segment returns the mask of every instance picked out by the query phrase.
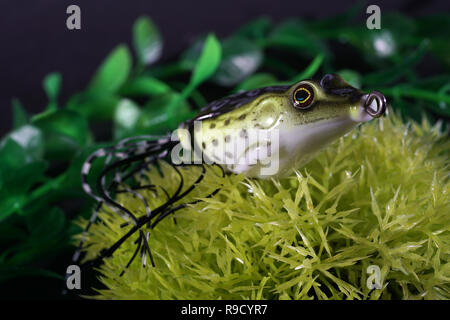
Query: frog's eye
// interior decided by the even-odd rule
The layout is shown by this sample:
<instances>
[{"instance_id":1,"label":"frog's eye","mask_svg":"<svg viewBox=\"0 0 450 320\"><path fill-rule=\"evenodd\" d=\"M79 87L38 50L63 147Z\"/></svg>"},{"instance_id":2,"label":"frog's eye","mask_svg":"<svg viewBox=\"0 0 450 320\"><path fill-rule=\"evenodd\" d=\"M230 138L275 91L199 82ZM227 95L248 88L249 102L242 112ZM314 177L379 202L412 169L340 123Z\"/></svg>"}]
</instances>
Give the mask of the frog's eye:
<instances>
[{"instance_id":1,"label":"frog's eye","mask_svg":"<svg viewBox=\"0 0 450 320\"><path fill-rule=\"evenodd\" d=\"M303 84L296 88L293 94L293 99L294 107L301 109L305 109L310 107L311 106L314 99L314 91L312 87L307 84Z\"/></svg>"}]
</instances>

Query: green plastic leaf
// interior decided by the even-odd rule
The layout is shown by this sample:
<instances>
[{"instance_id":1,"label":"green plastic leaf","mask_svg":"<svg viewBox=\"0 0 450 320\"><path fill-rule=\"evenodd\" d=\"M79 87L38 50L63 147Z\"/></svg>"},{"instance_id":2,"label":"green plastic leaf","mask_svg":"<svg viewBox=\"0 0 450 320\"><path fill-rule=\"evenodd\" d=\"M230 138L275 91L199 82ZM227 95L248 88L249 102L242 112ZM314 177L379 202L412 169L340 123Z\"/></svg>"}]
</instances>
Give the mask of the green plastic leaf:
<instances>
[{"instance_id":1,"label":"green plastic leaf","mask_svg":"<svg viewBox=\"0 0 450 320\"><path fill-rule=\"evenodd\" d=\"M267 17L261 17L253 20L239 28L235 33L236 36L243 37L252 40L260 41L264 39L269 33L272 26L271 20Z\"/></svg>"},{"instance_id":2,"label":"green plastic leaf","mask_svg":"<svg viewBox=\"0 0 450 320\"><path fill-rule=\"evenodd\" d=\"M197 38L191 46L181 54L180 61L179 65L180 64L182 68L192 71L193 70L200 55L204 46L207 35L202 35L198 37Z\"/></svg>"},{"instance_id":3,"label":"green plastic leaf","mask_svg":"<svg viewBox=\"0 0 450 320\"><path fill-rule=\"evenodd\" d=\"M371 30L357 26L348 27L341 30L336 30L338 39L342 42L347 42L361 51L363 59L373 65L386 67L391 60L396 61L403 60L404 56L410 52L413 47L419 45L422 40L429 37L417 37L414 33L416 28L415 21L399 13L384 13L381 17L381 29L375 29Z\"/></svg>"},{"instance_id":4,"label":"green plastic leaf","mask_svg":"<svg viewBox=\"0 0 450 320\"><path fill-rule=\"evenodd\" d=\"M191 92L190 97L192 99L193 105L194 105L200 108L208 104L208 102L203 94L202 94L198 88ZM174 90L182 91L185 87L186 86L184 82L172 82L171 84ZM179 93L175 92L171 93L176 95Z\"/></svg>"},{"instance_id":5,"label":"green plastic leaf","mask_svg":"<svg viewBox=\"0 0 450 320\"><path fill-rule=\"evenodd\" d=\"M307 37L307 32L303 24L298 21L294 20L290 20L282 23L275 28L268 38L266 45L270 45L273 46L278 45L282 45L295 48L307 48L309 44Z\"/></svg>"},{"instance_id":6,"label":"green plastic leaf","mask_svg":"<svg viewBox=\"0 0 450 320\"><path fill-rule=\"evenodd\" d=\"M341 70L336 72L336 73L341 76L344 80L352 86L359 89L361 88L361 75L357 72L353 70L345 69Z\"/></svg>"},{"instance_id":7,"label":"green plastic leaf","mask_svg":"<svg viewBox=\"0 0 450 320\"><path fill-rule=\"evenodd\" d=\"M116 110L114 118L114 138L122 138L129 135L133 133L133 130L140 116L141 112L140 108L134 103L128 99L123 99L119 104Z\"/></svg>"},{"instance_id":8,"label":"green plastic leaf","mask_svg":"<svg viewBox=\"0 0 450 320\"><path fill-rule=\"evenodd\" d=\"M186 100L180 98L180 94L174 92L157 97L144 106L137 122L135 130L135 134L165 134L169 131L177 128L180 123L191 118L196 112L192 110ZM175 103L177 103L177 111L169 116L168 108Z\"/></svg>"},{"instance_id":9,"label":"green plastic leaf","mask_svg":"<svg viewBox=\"0 0 450 320\"><path fill-rule=\"evenodd\" d=\"M98 120L102 121L107 120L112 120L113 116L118 105L121 99L119 96L113 94L93 95L87 95L79 94L75 95L69 100L67 108L75 111L81 114L89 120Z\"/></svg>"},{"instance_id":10,"label":"green plastic leaf","mask_svg":"<svg viewBox=\"0 0 450 320\"><path fill-rule=\"evenodd\" d=\"M157 28L149 17L144 16L137 19L133 26L133 43L139 62L144 65L149 65L153 63L159 59L161 55L162 51L162 39Z\"/></svg>"},{"instance_id":11,"label":"green plastic leaf","mask_svg":"<svg viewBox=\"0 0 450 320\"><path fill-rule=\"evenodd\" d=\"M442 13L429 16L419 17L415 20L417 25L417 38L426 38L430 40L431 44L431 49L434 54L448 67L450 67L450 44L448 31L450 28L450 14L446 13Z\"/></svg>"},{"instance_id":12,"label":"green plastic leaf","mask_svg":"<svg viewBox=\"0 0 450 320\"><path fill-rule=\"evenodd\" d=\"M420 104L423 112L423 108L428 108L441 115L450 116L450 111L447 107L450 103L450 95L445 92L449 89L445 86L438 92L428 90L414 87L406 85L399 85L394 87L376 88L381 92L386 95L392 96L397 99L404 98L411 98L416 99L416 102L411 104L416 107ZM415 119L420 120L420 117Z\"/></svg>"},{"instance_id":13,"label":"green plastic leaf","mask_svg":"<svg viewBox=\"0 0 450 320\"><path fill-rule=\"evenodd\" d=\"M44 138L41 130L34 126L30 125L25 125L13 131L2 140L0 144L0 149L4 152L2 160L2 166L6 166L4 162L6 159L10 159L10 164L18 168L22 165L34 162L42 159L44 151ZM9 140L13 141L22 149L9 153L5 151L6 146Z\"/></svg>"},{"instance_id":14,"label":"green plastic leaf","mask_svg":"<svg viewBox=\"0 0 450 320\"><path fill-rule=\"evenodd\" d=\"M158 95L165 94L171 91L171 88L165 83L153 77L143 76L144 77L139 77L131 80L125 84L120 91L120 94L128 96L154 96Z\"/></svg>"},{"instance_id":15,"label":"green plastic leaf","mask_svg":"<svg viewBox=\"0 0 450 320\"><path fill-rule=\"evenodd\" d=\"M59 93L61 85L61 77L60 73L50 73L44 78L43 82L43 86L48 98L49 102L48 106L47 107L48 110L52 110L57 108L57 100Z\"/></svg>"},{"instance_id":16,"label":"green plastic leaf","mask_svg":"<svg viewBox=\"0 0 450 320\"><path fill-rule=\"evenodd\" d=\"M450 116L450 102L446 102L443 98L438 104L435 110L438 112L437 113L442 114L448 116ZM448 98L450 95L450 82L449 82L442 86L438 92L438 95L441 97L447 96Z\"/></svg>"},{"instance_id":17,"label":"green plastic leaf","mask_svg":"<svg viewBox=\"0 0 450 320\"><path fill-rule=\"evenodd\" d=\"M442 88L446 86L446 84L450 83L450 73L444 74L446 73L441 73L443 74L440 74L428 77L423 77L417 78L412 81L409 83L410 85L425 88L429 90L437 91L442 90Z\"/></svg>"},{"instance_id":18,"label":"green plastic leaf","mask_svg":"<svg viewBox=\"0 0 450 320\"><path fill-rule=\"evenodd\" d=\"M20 145L20 144L9 137L4 138L0 145L0 185L2 188L6 187L5 181L7 181L9 177L9 173L25 165L30 162L29 158L26 152Z\"/></svg>"},{"instance_id":19,"label":"green plastic leaf","mask_svg":"<svg viewBox=\"0 0 450 320\"><path fill-rule=\"evenodd\" d=\"M182 54L181 61L182 67L193 71L191 78L191 83L195 83L194 74L198 77L205 77L205 79L214 74L219 65L222 55L222 48L219 42L214 35L211 34L207 36L200 36L189 49Z\"/></svg>"},{"instance_id":20,"label":"green plastic leaf","mask_svg":"<svg viewBox=\"0 0 450 320\"><path fill-rule=\"evenodd\" d=\"M87 196L84 192L81 187L80 180L80 173L83 165L89 155L93 152L103 147L106 147L111 145L109 142L104 144L100 144L90 145L77 151L74 156L73 156L69 166L63 174L59 176L62 179L55 185L50 185L49 188L53 189L55 188L62 191L66 190L70 190L78 192L77 196ZM93 174L89 177L94 177L104 168L104 164L100 161L94 161L91 167L90 172Z\"/></svg>"},{"instance_id":21,"label":"green plastic leaf","mask_svg":"<svg viewBox=\"0 0 450 320\"><path fill-rule=\"evenodd\" d=\"M160 79L168 79L172 77L176 77L182 74L188 73L193 69L194 62L184 60L181 58L176 61L158 65L152 66L152 69L146 70L146 74L149 76ZM184 57L184 54L180 55Z\"/></svg>"},{"instance_id":22,"label":"green plastic leaf","mask_svg":"<svg viewBox=\"0 0 450 320\"><path fill-rule=\"evenodd\" d=\"M46 162L42 160L43 148L43 137L39 129L29 125L26 125L12 132L1 141L0 146L0 220L4 219L16 211L20 212L21 209L28 200L27 193L30 187L38 182L43 181L43 174L47 167Z\"/></svg>"},{"instance_id":23,"label":"green plastic leaf","mask_svg":"<svg viewBox=\"0 0 450 320\"><path fill-rule=\"evenodd\" d=\"M220 63L222 52L220 43L214 35L210 34L206 39L204 47L201 55L197 62L192 75L190 82L189 87L196 87L213 75Z\"/></svg>"},{"instance_id":24,"label":"green plastic leaf","mask_svg":"<svg viewBox=\"0 0 450 320\"><path fill-rule=\"evenodd\" d=\"M450 48L450 43L448 38L434 38L432 39L431 40L431 49L436 56L449 68L450 66L450 54L449 56Z\"/></svg>"},{"instance_id":25,"label":"green plastic leaf","mask_svg":"<svg viewBox=\"0 0 450 320\"><path fill-rule=\"evenodd\" d=\"M26 112L22 105L18 99L14 98L12 101L13 122L13 128L16 129L27 124L28 122L28 117Z\"/></svg>"},{"instance_id":26,"label":"green plastic leaf","mask_svg":"<svg viewBox=\"0 0 450 320\"><path fill-rule=\"evenodd\" d=\"M42 162L38 162L36 163L28 164L19 169L10 172L9 175L14 175L16 180L13 181L8 179L2 182L8 187L0 189L0 222L16 212L19 214L26 214L23 210L23 208L28 201L27 193L34 184L44 181L43 174L47 167L46 163ZM16 184L20 178L21 185Z\"/></svg>"},{"instance_id":27,"label":"green plastic leaf","mask_svg":"<svg viewBox=\"0 0 450 320\"><path fill-rule=\"evenodd\" d=\"M202 53L196 63L189 83L179 96L171 102L167 109L168 120L170 121L172 127L177 126L175 114L180 102L181 101L189 97L192 92L203 82L213 75L219 66L221 60L222 52L220 43L214 35L210 34L206 39Z\"/></svg>"},{"instance_id":28,"label":"green plastic leaf","mask_svg":"<svg viewBox=\"0 0 450 320\"><path fill-rule=\"evenodd\" d=\"M417 25L416 20L404 14L397 12L387 12L381 16L382 29L388 29L393 34L394 40L397 44L400 50L406 49L409 45L412 35L417 32Z\"/></svg>"},{"instance_id":29,"label":"green plastic leaf","mask_svg":"<svg viewBox=\"0 0 450 320\"><path fill-rule=\"evenodd\" d=\"M291 19L282 23L270 33L265 42L265 46L278 48L282 47L295 50L293 52L297 53L302 56L311 57L315 57L316 55L321 53L328 57L330 55L329 51L323 41L312 32L308 28L303 21L296 19Z\"/></svg>"},{"instance_id":30,"label":"green plastic leaf","mask_svg":"<svg viewBox=\"0 0 450 320\"><path fill-rule=\"evenodd\" d=\"M255 74L254 74L248 78L235 88L235 92L252 90L255 89L278 84L279 82L272 74L266 73L257 73Z\"/></svg>"},{"instance_id":31,"label":"green plastic leaf","mask_svg":"<svg viewBox=\"0 0 450 320\"><path fill-rule=\"evenodd\" d=\"M296 77L298 74L296 70L290 65L283 60L266 55L263 62L263 67L272 70L278 74L280 74L284 77L292 79Z\"/></svg>"},{"instance_id":32,"label":"green plastic leaf","mask_svg":"<svg viewBox=\"0 0 450 320\"><path fill-rule=\"evenodd\" d=\"M295 82L310 78L314 76L314 75L318 70L322 64L323 60L324 62L325 55L321 53L321 54L316 55L316 56L312 61L306 68L304 68L306 69L293 79L293 82Z\"/></svg>"},{"instance_id":33,"label":"green plastic leaf","mask_svg":"<svg viewBox=\"0 0 450 320\"><path fill-rule=\"evenodd\" d=\"M398 79L402 76L421 60L427 51L429 47L429 43L426 39L421 42L417 49L404 58L397 64L389 68L384 69L379 71L368 74L362 78L362 82L367 86L374 85L378 86L384 84L388 84L393 82Z\"/></svg>"},{"instance_id":34,"label":"green plastic leaf","mask_svg":"<svg viewBox=\"0 0 450 320\"><path fill-rule=\"evenodd\" d=\"M132 61L130 53L128 49L125 45L118 45L108 56L99 68L91 81L89 90L90 92L99 94L112 93L119 89L124 83L128 77L130 72Z\"/></svg>"},{"instance_id":35,"label":"green plastic leaf","mask_svg":"<svg viewBox=\"0 0 450 320\"><path fill-rule=\"evenodd\" d=\"M64 213L61 209L57 207L53 207L47 212L38 212L33 215L29 217L28 223L32 238L39 239L39 241L50 239L62 233L66 221Z\"/></svg>"},{"instance_id":36,"label":"green plastic leaf","mask_svg":"<svg viewBox=\"0 0 450 320\"><path fill-rule=\"evenodd\" d=\"M33 163L33 157L27 154L27 151L17 142L11 137L6 137L8 138L3 139L0 145L0 184L1 188L0 189L3 192L8 192L7 188L11 187L11 185L7 185L15 178L14 173L18 171L22 168L31 163Z\"/></svg>"},{"instance_id":37,"label":"green plastic leaf","mask_svg":"<svg viewBox=\"0 0 450 320\"><path fill-rule=\"evenodd\" d=\"M423 115L425 110L423 104L416 103L412 104L407 102L403 99L399 97L395 97L393 101L392 106L395 111L399 110L401 115L404 117L404 120L409 119L413 119L416 121L421 121Z\"/></svg>"},{"instance_id":38,"label":"green plastic leaf","mask_svg":"<svg viewBox=\"0 0 450 320\"><path fill-rule=\"evenodd\" d=\"M49 111L33 117L32 124L41 129L45 138L46 154L52 158L66 158L71 156L78 149L87 143L89 135L87 120L77 112L69 110L61 109L59 110Z\"/></svg>"},{"instance_id":39,"label":"green plastic leaf","mask_svg":"<svg viewBox=\"0 0 450 320\"><path fill-rule=\"evenodd\" d=\"M263 54L260 48L251 42L245 39L236 37L231 37L222 42L222 59L218 68L214 75L213 80L217 84L225 86L232 86L239 83L257 70L261 64L263 56Z\"/></svg>"},{"instance_id":40,"label":"green plastic leaf","mask_svg":"<svg viewBox=\"0 0 450 320\"><path fill-rule=\"evenodd\" d=\"M66 221L64 213L59 207L51 207L35 213L27 217L28 219L29 236L26 241L10 247L3 253L10 257L6 260L6 264L11 265L24 265L29 263L45 254L50 254L59 251L60 249L69 247L68 235L66 231Z\"/></svg>"},{"instance_id":41,"label":"green plastic leaf","mask_svg":"<svg viewBox=\"0 0 450 320\"><path fill-rule=\"evenodd\" d=\"M437 92L426 90L421 88L417 88L404 86L398 88L398 94L403 97L414 98L418 100L424 108L426 108L435 113L442 116L450 117L450 94L447 92L450 92L450 84L446 84Z\"/></svg>"}]
</instances>

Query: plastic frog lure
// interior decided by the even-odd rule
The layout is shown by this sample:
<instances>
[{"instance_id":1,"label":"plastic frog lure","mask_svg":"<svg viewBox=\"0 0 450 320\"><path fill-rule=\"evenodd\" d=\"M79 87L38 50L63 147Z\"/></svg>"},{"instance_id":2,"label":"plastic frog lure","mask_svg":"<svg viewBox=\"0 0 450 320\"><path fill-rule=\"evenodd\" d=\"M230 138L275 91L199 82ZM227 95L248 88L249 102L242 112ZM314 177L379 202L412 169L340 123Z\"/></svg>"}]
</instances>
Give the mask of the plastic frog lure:
<instances>
[{"instance_id":1,"label":"plastic frog lure","mask_svg":"<svg viewBox=\"0 0 450 320\"><path fill-rule=\"evenodd\" d=\"M132 225L131 229L110 247L105 249L93 260L86 262L82 266L94 266L112 255L131 235L137 234L136 247L125 268L140 254L144 266L148 255L153 266L154 262L148 242L150 230L169 215L189 205L200 201L182 203L183 198L201 184L205 176L207 165L219 167L223 177L227 172L242 173L247 176L264 178L284 175L308 162L323 148L361 123L381 116L386 111L386 98L376 90L367 94L351 86L337 75L327 74L320 81L304 80L289 86L273 86L240 93L212 102L205 107L192 119L181 124L177 132L163 137L143 136L124 139L114 146L97 150L87 158L82 169L82 182L85 192L95 199L98 203L85 229L79 246L73 257L74 263L78 261L85 238L90 227L95 221L99 210L103 204L124 218L123 226ZM150 167L159 168L161 159L165 161L179 178L177 190L172 195L161 185L152 184L145 174ZM130 208L126 208L113 198L124 191L139 199L145 208L145 215L139 216ZM141 191L148 190L155 192L160 189L167 200L161 206L151 209ZM87 182L92 163L103 158L104 166L93 187ZM198 178L187 185L179 167L196 166L200 168ZM220 186L215 190L201 197L212 197L219 192ZM176 156L183 150L183 157Z\"/></svg>"}]
</instances>

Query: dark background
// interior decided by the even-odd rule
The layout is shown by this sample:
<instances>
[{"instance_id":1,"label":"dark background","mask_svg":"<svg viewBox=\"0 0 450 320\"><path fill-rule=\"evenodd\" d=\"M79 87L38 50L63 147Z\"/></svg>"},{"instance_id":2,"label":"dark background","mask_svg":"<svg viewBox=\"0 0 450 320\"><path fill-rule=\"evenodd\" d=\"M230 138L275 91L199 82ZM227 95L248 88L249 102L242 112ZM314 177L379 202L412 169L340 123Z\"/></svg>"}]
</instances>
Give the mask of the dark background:
<instances>
[{"instance_id":1,"label":"dark background","mask_svg":"<svg viewBox=\"0 0 450 320\"><path fill-rule=\"evenodd\" d=\"M13 0L1 2L0 10L0 137L12 128L11 109L11 99L15 97L21 101L27 111L32 114L42 111L46 104L46 97L41 84L43 77L50 72L62 72L63 80L60 102L64 103L69 96L83 89L101 62L112 49L121 42L131 44L131 30L133 23L138 16L146 14L152 18L162 34L164 41L163 60L170 59L191 43L199 34L212 31L220 37L230 34L241 25L252 19L262 16L269 16L275 22L294 16L313 19L332 16L345 11L356 4L354 1L301 1L297 0L221 1L204 0L198 1L169 1L133 0L127 1L87 0L83 1L49 0ZM449 0L439 1L396 0L367 2L367 5L378 4L382 11L398 11L411 16L421 16L450 10ZM67 30L66 25L66 9L71 3L81 7L82 30ZM366 15L360 15L361 23L365 24Z\"/></svg>"}]
</instances>

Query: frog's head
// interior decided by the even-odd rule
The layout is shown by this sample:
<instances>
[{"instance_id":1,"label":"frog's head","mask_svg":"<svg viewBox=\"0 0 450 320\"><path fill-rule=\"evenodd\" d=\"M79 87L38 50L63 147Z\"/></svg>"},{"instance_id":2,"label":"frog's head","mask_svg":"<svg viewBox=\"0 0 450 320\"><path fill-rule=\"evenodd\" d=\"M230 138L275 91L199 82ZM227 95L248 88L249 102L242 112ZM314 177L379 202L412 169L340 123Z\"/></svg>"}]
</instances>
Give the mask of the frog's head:
<instances>
[{"instance_id":1,"label":"frog's head","mask_svg":"<svg viewBox=\"0 0 450 320\"><path fill-rule=\"evenodd\" d=\"M320 81L308 80L300 81L281 94L261 101L260 106L267 105L272 107L265 109L270 110L278 109L275 113L279 115L276 121L277 125L271 127L279 129L280 166L282 170L293 167L297 167L307 162L322 148L351 130L359 124L381 116L386 111L386 99L382 94L376 91L365 93L358 89L353 87L343 80L339 75L327 74ZM266 112L259 121L264 123L266 118L270 120L273 116L264 116L271 113Z\"/></svg>"},{"instance_id":2,"label":"frog's head","mask_svg":"<svg viewBox=\"0 0 450 320\"><path fill-rule=\"evenodd\" d=\"M227 151L230 159L250 159L264 162L265 158L278 159L278 170L267 174L258 172L261 166L247 163L232 165L230 170L252 176L260 176L280 174L298 167L312 159L319 150L346 133L359 124L382 115L386 108L386 100L380 92L365 93L349 85L338 75L328 74L319 81L303 80L291 86L273 86L240 93L212 103L200 112L190 123L201 121L202 125L200 129L201 135L197 135L196 145L201 146L204 154L210 159L221 161L226 158L227 152L221 152L217 155L218 149L224 150L228 146L238 145L244 147ZM260 131L274 134L261 139L265 141L251 142L250 135ZM267 151L265 156L263 150Z\"/></svg>"},{"instance_id":3,"label":"frog's head","mask_svg":"<svg viewBox=\"0 0 450 320\"><path fill-rule=\"evenodd\" d=\"M293 85L286 93L290 101L291 109L292 113L297 114L293 116L303 124L342 118L356 123L369 121L374 118L380 117L386 111L386 99L380 92L374 91L370 93L365 93L358 89L353 87L343 80L339 75L331 74L326 74L320 81L308 80L301 81Z\"/></svg>"}]
</instances>

